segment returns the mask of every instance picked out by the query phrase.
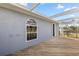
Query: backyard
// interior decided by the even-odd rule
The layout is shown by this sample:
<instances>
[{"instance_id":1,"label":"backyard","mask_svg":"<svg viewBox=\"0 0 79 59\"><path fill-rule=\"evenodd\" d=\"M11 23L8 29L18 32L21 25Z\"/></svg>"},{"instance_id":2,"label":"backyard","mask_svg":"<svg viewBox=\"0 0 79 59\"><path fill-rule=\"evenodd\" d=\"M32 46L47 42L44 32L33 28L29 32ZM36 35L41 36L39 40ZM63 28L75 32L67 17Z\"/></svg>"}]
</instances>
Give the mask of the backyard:
<instances>
[{"instance_id":1,"label":"backyard","mask_svg":"<svg viewBox=\"0 0 79 59\"><path fill-rule=\"evenodd\" d=\"M69 34L68 37L65 33L64 37L66 38L70 38L79 39L79 34L73 33Z\"/></svg>"},{"instance_id":2,"label":"backyard","mask_svg":"<svg viewBox=\"0 0 79 59\"><path fill-rule=\"evenodd\" d=\"M64 27L63 28L63 37L68 38L70 38L79 39L79 26L66 26Z\"/></svg>"}]
</instances>

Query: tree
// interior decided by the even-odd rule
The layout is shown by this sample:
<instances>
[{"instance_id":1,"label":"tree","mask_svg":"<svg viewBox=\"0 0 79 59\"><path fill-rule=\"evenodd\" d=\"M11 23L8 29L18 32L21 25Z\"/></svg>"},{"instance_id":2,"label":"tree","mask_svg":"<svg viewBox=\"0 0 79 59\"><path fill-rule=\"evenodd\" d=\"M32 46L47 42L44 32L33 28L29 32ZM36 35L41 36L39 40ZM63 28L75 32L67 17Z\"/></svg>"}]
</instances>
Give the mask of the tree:
<instances>
[{"instance_id":1,"label":"tree","mask_svg":"<svg viewBox=\"0 0 79 59\"><path fill-rule=\"evenodd\" d=\"M70 34L69 30L70 32L69 27L65 27L67 26L63 27L64 31L64 35L65 33L68 37Z\"/></svg>"},{"instance_id":2,"label":"tree","mask_svg":"<svg viewBox=\"0 0 79 59\"><path fill-rule=\"evenodd\" d=\"M69 29L70 27L70 31L76 33L77 29L77 27L75 26L70 26Z\"/></svg>"}]
</instances>

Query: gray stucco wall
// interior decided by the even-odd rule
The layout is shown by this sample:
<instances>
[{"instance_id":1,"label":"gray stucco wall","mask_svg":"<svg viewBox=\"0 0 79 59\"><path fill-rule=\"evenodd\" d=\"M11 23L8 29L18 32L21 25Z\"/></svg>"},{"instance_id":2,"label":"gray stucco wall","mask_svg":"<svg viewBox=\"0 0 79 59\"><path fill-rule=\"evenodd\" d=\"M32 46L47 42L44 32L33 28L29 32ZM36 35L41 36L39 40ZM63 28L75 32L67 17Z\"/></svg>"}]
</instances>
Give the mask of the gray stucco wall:
<instances>
[{"instance_id":1,"label":"gray stucco wall","mask_svg":"<svg viewBox=\"0 0 79 59\"><path fill-rule=\"evenodd\" d=\"M43 41L51 38L52 36L52 23L47 22L36 18L33 19L35 19L38 25L38 39L33 40L29 41L27 41L26 37L27 37L26 33L25 30L26 32L25 27L25 23L28 18L32 18L34 17L25 15L12 11L8 10L9 9L0 8L0 55L5 55L11 53L12 53L17 50L22 50L20 49L26 48L33 45L37 44Z\"/></svg>"}]
</instances>

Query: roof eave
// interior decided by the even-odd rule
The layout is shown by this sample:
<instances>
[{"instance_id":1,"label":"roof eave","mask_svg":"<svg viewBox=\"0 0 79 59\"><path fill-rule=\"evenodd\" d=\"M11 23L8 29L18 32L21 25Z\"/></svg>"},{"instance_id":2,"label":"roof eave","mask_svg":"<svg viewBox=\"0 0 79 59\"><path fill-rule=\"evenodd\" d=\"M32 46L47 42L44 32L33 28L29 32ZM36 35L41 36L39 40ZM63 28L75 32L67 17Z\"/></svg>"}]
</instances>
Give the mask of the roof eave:
<instances>
[{"instance_id":1,"label":"roof eave","mask_svg":"<svg viewBox=\"0 0 79 59\"><path fill-rule=\"evenodd\" d=\"M49 19L48 17L40 15L41 14L37 14L26 8L21 5L17 4L7 3L1 3L0 6L1 7L7 8L11 10L19 12L25 14L29 15L34 17L41 18L41 19L49 22L58 23L57 21Z\"/></svg>"}]
</instances>

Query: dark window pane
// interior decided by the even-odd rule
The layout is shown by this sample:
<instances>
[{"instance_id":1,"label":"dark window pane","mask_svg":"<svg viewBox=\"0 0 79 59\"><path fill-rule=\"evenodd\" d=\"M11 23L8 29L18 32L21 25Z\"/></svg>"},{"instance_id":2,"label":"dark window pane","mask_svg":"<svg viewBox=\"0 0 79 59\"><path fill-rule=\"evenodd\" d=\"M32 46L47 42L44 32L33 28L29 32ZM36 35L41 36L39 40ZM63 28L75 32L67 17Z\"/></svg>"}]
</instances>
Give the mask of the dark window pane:
<instances>
[{"instance_id":1,"label":"dark window pane","mask_svg":"<svg viewBox=\"0 0 79 59\"><path fill-rule=\"evenodd\" d=\"M37 27L35 26L27 26L27 32L36 32L37 31Z\"/></svg>"},{"instance_id":2,"label":"dark window pane","mask_svg":"<svg viewBox=\"0 0 79 59\"><path fill-rule=\"evenodd\" d=\"M30 40L38 38L37 37L37 33L28 33L27 36L27 40Z\"/></svg>"},{"instance_id":3,"label":"dark window pane","mask_svg":"<svg viewBox=\"0 0 79 59\"><path fill-rule=\"evenodd\" d=\"M30 37L30 33L28 33L27 36L27 40L31 40Z\"/></svg>"}]
</instances>

